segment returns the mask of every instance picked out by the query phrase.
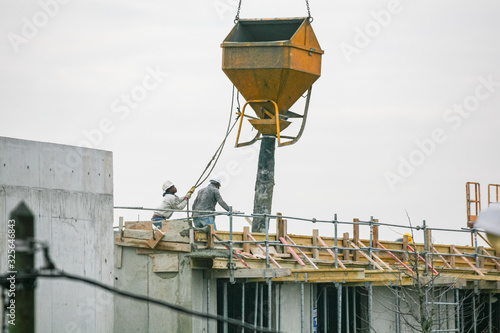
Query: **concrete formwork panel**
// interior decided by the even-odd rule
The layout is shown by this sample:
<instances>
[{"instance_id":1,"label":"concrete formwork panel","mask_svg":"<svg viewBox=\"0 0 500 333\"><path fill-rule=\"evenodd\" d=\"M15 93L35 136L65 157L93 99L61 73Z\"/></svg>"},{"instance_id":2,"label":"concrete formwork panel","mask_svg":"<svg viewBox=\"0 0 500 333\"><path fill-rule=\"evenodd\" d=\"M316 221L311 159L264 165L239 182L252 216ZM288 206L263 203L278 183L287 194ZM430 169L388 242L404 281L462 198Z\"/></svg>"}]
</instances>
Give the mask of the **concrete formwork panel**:
<instances>
[{"instance_id":1,"label":"concrete formwork panel","mask_svg":"<svg viewBox=\"0 0 500 333\"><path fill-rule=\"evenodd\" d=\"M303 330L301 331L302 322L301 321L301 308L302 304L301 287L300 283L292 283L290 284L286 283L281 286L279 298L279 306L281 307L279 310L280 315L279 322L279 327L282 332L302 332L307 333L311 332L311 324L312 320L311 313L312 312L311 305L310 284L304 283L304 321Z\"/></svg>"},{"instance_id":2,"label":"concrete formwork panel","mask_svg":"<svg viewBox=\"0 0 500 333\"><path fill-rule=\"evenodd\" d=\"M169 253L169 257L177 256L178 272L153 272L153 257L146 254L137 254L135 248L123 247L122 252L122 267L115 270L115 287L129 292L146 296L197 311L206 311L206 282L203 278L203 272L191 269L189 256L185 253ZM119 297L115 300L115 332L203 332L206 328L206 321L159 305L155 305ZM216 286L212 282L211 287L212 296L216 302ZM211 313L216 312L216 303L211 303Z\"/></svg>"},{"instance_id":3,"label":"concrete formwork panel","mask_svg":"<svg viewBox=\"0 0 500 333\"><path fill-rule=\"evenodd\" d=\"M52 258L57 267L69 273L93 279L108 285L113 285L113 198L112 153L98 150L0 137L0 248L6 248L6 224L13 209L23 200L35 215L35 238L49 245ZM113 330L113 297L107 293L80 282L64 280L39 279L36 291L36 332L109 332ZM6 258L1 258L0 269L6 271ZM37 268L43 264L40 254L36 259Z\"/></svg>"}]
</instances>

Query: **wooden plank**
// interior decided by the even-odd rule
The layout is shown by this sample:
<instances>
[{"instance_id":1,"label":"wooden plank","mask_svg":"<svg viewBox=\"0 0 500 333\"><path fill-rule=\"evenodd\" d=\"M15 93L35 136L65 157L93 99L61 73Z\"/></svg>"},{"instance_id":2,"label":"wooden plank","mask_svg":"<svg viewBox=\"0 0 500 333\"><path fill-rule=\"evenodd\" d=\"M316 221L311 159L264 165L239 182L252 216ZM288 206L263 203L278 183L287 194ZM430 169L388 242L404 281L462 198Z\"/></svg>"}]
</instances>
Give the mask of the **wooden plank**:
<instances>
[{"instance_id":1,"label":"wooden plank","mask_svg":"<svg viewBox=\"0 0 500 333\"><path fill-rule=\"evenodd\" d=\"M484 268L485 258L483 257L478 257L478 268ZM483 253L484 251L484 246L479 246L478 249L478 253Z\"/></svg>"},{"instance_id":2,"label":"wooden plank","mask_svg":"<svg viewBox=\"0 0 500 333\"><path fill-rule=\"evenodd\" d=\"M157 230L152 231L152 237L146 241L146 244L152 249L154 249L161 240L164 235L164 233L160 230L157 229Z\"/></svg>"},{"instance_id":3,"label":"wooden plank","mask_svg":"<svg viewBox=\"0 0 500 333\"><path fill-rule=\"evenodd\" d=\"M392 270L392 268L380 258L377 254L373 253L372 252L372 256L376 259L382 264L389 270ZM360 241L358 241L358 244L363 247L367 247Z\"/></svg>"},{"instance_id":4,"label":"wooden plank","mask_svg":"<svg viewBox=\"0 0 500 333\"><path fill-rule=\"evenodd\" d=\"M376 245L379 241L379 226L377 225L373 225L373 238L372 243L374 248L375 247L376 249L377 245ZM378 223L379 220L377 219L373 219L373 222Z\"/></svg>"},{"instance_id":5,"label":"wooden plank","mask_svg":"<svg viewBox=\"0 0 500 333\"><path fill-rule=\"evenodd\" d=\"M234 271L234 278L270 278L274 279L274 278L291 276L291 269L287 268L269 269L259 269L254 268L250 269L238 269ZM207 272L211 278L229 278L230 274L229 270L219 270L215 269Z\"/></svg>"},{"instance_id":6,"label":"wooden plank","mask_svg":"<svg viewBox=\"0 0 500 333\"><path fill-rule=\"evenodd\" d=\"M179 253L164 253L162 254L152 254L148 255L153 259L153 272L179 272Z\"/></svg>"},{"instance_id":7,"label":"wooden plank","mask_svg":"<svg viewBox=\"0 0 500 333\"><path fill-rule=\"evenodd\" d=\"M159 250L163 250L177 252L191 252L191 244L180 243L166 242L159 242L155 249ZM125 238L122 242L118 236L115 240L115 244L117 245L133 247L150 249L146 243L148 241L139 239Z\"/></svg>"},{"instance_id":8,"label":"wooden plank","mask_svg":"<svg viewBox=\"0 0 500 333\"><path fill-rule=\"evenodd\" d=\"M338 265L339 265L344 269L346 268L342 262L338 257L336 259L335 255L332 250L327 248L327 252L335 259L333 260L337 259ZM320 242L323 247L328 247L328 246L323 240L320 236L317 236L318 241Z\"/></svg>"},{"instance_id":9,"label":"wooden plank","mask_svg":"<svg viewBox=\"0 0 500 333\"><path fill-rule=\"evenodd\" d=\"M342 247L346 248L343 251L343 259L345 260L349 260L350 258L350 252L347 248L349 247L348 241L349 243L349 232L348 234L347 232L343 234L343 243Z\"/></svg>"},{"instance_id":10,"label":"wooden plank","mask_svg":"<svg viewBox=\"0 0 500 333\"><path fill-rule=\"evenodd\" d=\"M301 248L297 248L297 249L310 264L316 269L318 269L318 268L314 262L303 252ZM296 245L294 241L287 235L286 238L287 236L288 241L292 243L292 245Z\"/></svg>"},{"instance_id":11,"label":"wooden plank","mask_svg":"<svg viewBox=\"0 0 500 333\"><path fill-rule=\"evenodd\" d=\"M305 266L304 262L303 262L297 254L292 247L288 246L286 246L286 247L289 252L294 258L301 266ZM289 245L283 237L280 237L280 240L283 244L288 245Z\"/></svg>"},{"instance_id":12,"label":"wooden plank","mask_svg":"<svg viewBox=\"0 0 500 333\"><path fill-rule=\"evenodd\" d=\"M139 222L125 222L125 229L142 230L152 230L152 221L147 221L141 222L137 221Z\"/></svg>"},{"instance_id":13,"label":"wooden plank","mask_svg":"<svg viewBox=\"0 0 500 333\"><path fill-rule=\"evenodd\" d=\"M409 240L407 235L403 235L403 245L402 250L405 251L402 256L403 260L404 261L402 262L409 263L409 255L407 251L408 251Z\"/></svg>"},{"instance_id":14,"label":"wooden plank","mask_svg":"<svg viewBox=\"0 0 500 333\"><path fill-rule=\"evenodd\" d=\"M426 229L426 232L425 237L426 235L428 249L432 249L433 247L432 234L432 230Z\"/></svg>"},{"instance_id":15,"label":"wooden plank","mask_svg":"<svg viewBox=\"0 0 500 333\"><path fill-rule=\"evenodd\" d=\"M488 258L491 260L496 264L498 269L500 269L500 264L497 260L493 258ZM483 248L483 252L488 256L493 257L487 250Z\"/></svg>"},{"instance_id":16,"label":"wooden plank","mask_svg":"<svg viewBox=\"0 0 500 333\"><path fill-rule=\"evenodd\" d=\"M269 247L269 258L278 268L282 268L271 255L271 247ZM258 249L263 252L264 256L264 258L267 254L266 248L265 250L260 244L256 244ZM249 233L247 235L252 241L256 241L254 237ZM273 247L274 251L276 250Z\"/></svg>"},{"instance_id":17,"label":"wooden plank","mask_svg":"<svg viewBox=\"0 0 500 333\"><path fill-rule=\"evenodd\" d=\"M474 271L475 271L480 275L483 277L484 277L484 274L475 266L464 256L463 255L458 249L454 248L454 251L458 254L463 256L461 257Z\"/></svg>"},{"instance_id":18,"label":"wooden plank","mask_svg":"<svg viewBox=\"0 0 500 333\"><path fill-rule=\"evenodd\" d=\"M441 259L445 264L448 268L452 269L453 268L444 257L440 254L439 253L434 246L431 245L432 250L436 253L438 254Z\"/></svg>"},{"instance_id":19,"label":"wooden plank","mask_svg":"<svg viewBox=\"0 0 500 333\"><path fill-rule=\"evenodd\" d=\"M238 250L233 247L232 250L232 255L239 261L248 269L250 269L250 268L242 258L241 253L242 252ZM211 230L212 230L211 234L219 241L223 241L223 239L219 237L215 231L213 231L214 227L211 223L210 226L209 224ZM226 249L231 250L230 247L225 244L222 244Z\"/></svg>"},{"instance_id":20,"label":"wooden plank","mask_svg":"<svg viewBox=\"0 0 500 333\"><path fill-rule=\"evenodd\" d=\"M185 229L182 234L173 232L166 232L164 227L161 231L164 234L160 240L166 242L190 243L189 229ZM124 237L127 238L141 239L146 240L151 239L152 235L152 230L144 230L124 229Z\"/></svg>"},{"instance_id":21,"label":"wooden plank","mask_svg":"<svg viewBox=\"0 0 500 333\"><path fill-rule=\"evenodd\" d=\"M385 270L371 258L365 253L364 252L364 251L359 249L353 242L350 242L350 245L354 248L359 252L376 267L380 270L384 271L382 270Z\"/></svg>"},{"instance_id":22,"label":"wooden plank","mask_svg":"<svg viewBox=\"0 0 500 333\"><path fill-rule=\"evenodd\" d=\"M426 263L428 262L421 256L416 251L411 245L408 245L408 247L411 251L417 255L418 259L425 263L437 276L440 273L435 269L433 267L430 263Z\"/></svg>"},{"instance_id":23,"label":"wooden plank","mask_svg":"<svg viewBox=\"0 0 500 333\"><path fill-rule=\"evenodd\" d=\"M249 239L248 235L250 231L248 226L245 226L243 229L243 241L249 241ZM247 252L248 253L250 252L251 244L249 243L244 243L243 246L243 252Z\"/></svg>"},{"instance_id":24,"label":"wooden plank","mask_svg":"<svg viewBox=\"0 0 500 333\"><path fill-rule=\"evenodd\" d=\"M312 244L313 246L317 247L318 245L318 241L317 237L319 236L319 230L317 229L313 229ZM319 250L318 248L314 248L313 250L312 248L312 255L314 259L318 260L319 258Z\"/></svg>"},{"instance_id":25,"label":"wooden plank","mask_svg":"<svg viewBox=\"0 0 500 333\"><path fill-rule=\"evenodd\" d=\"M287 277L277 278L276 281L289 282L296 282L301 281L308 282L312 282L319 281L317 282L348 281L354 280L359 281L365 279L365 270L361 269L329 269L313 270L301 269L299 270L292 270L291 276Z\"/></svg>"},{"instance_id":26,"label":"wooden plank","mask_svg":"<svg viewBox=\"0 0 500 333\"><path fill-rule=\"evenodd\" d=\"M455 268L456 267L456 263L455 256L450 256L450 257L449 261L452 268ZM454 245L450 245L450 253L456 252L455 251L455 247Z\"/></svg>"},{"instance_id":27,"label":"wooden plank","mask_svg":"<svg viewBox=\"0 0 500 333\"><path fill-rule=\"evenodd\" d=\"M358 218L354 218L353 221L353 241L356 245L358 243L359 239L359 220ZM358 261L359 259L359 255L357 251L354 251L353 256L353 261Z\"/></svg>"},{"instance_id":28,"label":"wooden plank","mask_svg":"<svg viewBox=\"0 0 500 333\"><path fill-rule=\"evenodd\" d=\"M407 265L403 262L396 256L386 248L379 242L376 244L381 248L385 250L386 250L386 252L398 262L402 265L408 270L412 273L414 274L415 272Z\"/></svg>"},{"instance_id":29,"label":"wooden plank","mask_svg":"<svg viewBox=\"0 0 500 333\"><path fill-rule=\"evenodd\" d=\"M214 230L214 226L211 224L209 224L209 231L207 234L207 247L210 249L214 249L215 247L214 239L213 238Z\"/></svg>"},{"instance_id":30,"label":"wooden plank","mask_svg":"<svg viewBox=\"0 0 500 333\"><path fill-rule=\"evenodd\" d=\"M276 224L276 240L277 240L282 237L284 238L287 234L287 222L281 217L282 215L281 213L277 213L278 219L277 217ZM277 250L280 253L286 253L284 247L278 247Z\"/></svg>"}]
</instances>

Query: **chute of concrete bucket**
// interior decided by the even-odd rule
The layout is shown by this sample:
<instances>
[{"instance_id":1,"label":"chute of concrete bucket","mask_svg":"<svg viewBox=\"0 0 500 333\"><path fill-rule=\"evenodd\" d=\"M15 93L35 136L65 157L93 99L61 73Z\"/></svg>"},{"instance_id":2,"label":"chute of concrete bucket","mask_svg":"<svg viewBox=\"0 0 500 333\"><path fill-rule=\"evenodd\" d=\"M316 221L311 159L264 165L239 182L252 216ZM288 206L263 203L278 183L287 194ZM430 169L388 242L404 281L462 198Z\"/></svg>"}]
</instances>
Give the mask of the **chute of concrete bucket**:
<instances>
[{"instance_id":1,"label":"chute of concrete bucket","mask_svg":"<svg viewBox=\"0 0 500 333\"><path fill-rule=\"evenodd\" d=\"M245 104L241 112L241 118L236 143L237 148L254 143L261 134L276 135L278 139L278 147L294 143L299 139L305 125L312 84L321 76L321 58L323 53L310 23L310 18L240 19L220 46L223 48L223 57L222 68L224 72L246 100ZM253 140L243 143L239 143L239 138L244 117L248 117L250 122L259 132ZM289 118L302 118L302 125L296 137L282 136L281 132L290 124ZM308 96L303 115L291 112L290 107L309 89ZM245 114L245 107L250 104L258 117L251 117ZM290 140L282 143L281 138Z\"/></svg>"}]
</instances>

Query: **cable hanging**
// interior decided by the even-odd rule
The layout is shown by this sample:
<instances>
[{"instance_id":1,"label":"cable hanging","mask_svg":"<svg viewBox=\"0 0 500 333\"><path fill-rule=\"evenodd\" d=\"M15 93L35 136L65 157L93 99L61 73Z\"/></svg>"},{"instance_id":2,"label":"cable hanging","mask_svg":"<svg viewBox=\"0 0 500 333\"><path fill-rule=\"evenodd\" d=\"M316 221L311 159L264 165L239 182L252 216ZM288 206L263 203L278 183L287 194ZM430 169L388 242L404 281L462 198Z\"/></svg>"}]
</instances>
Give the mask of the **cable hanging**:
<instances>
[{"instance_id":1,"label":"cable hanging","mask_svg":"<svg viewBox=\"0 0 500 333\"><path fill-rule=\"evenodd\" d=\"M40 244L42 248L35 248L35 250L42 250L45 261L45 266L35 271L31 270L27 272L18 271L16 281L20 283L24 281L29 281L34 280L39 277L44 278L65 278L70 280L79 281L95 286L118 295L140 301L143 301L162 306L178 312L194 316L226 323L242 328L257 332L272 333L280 333L272 329L251 325L235 319L223 316L207 313L197 311L182 307L176 304L171 303L141 295L136 294L117 289L115 287L106 285L98 281L84 277L70 274L56 268L49 254L49 248L46 243L34 241L34 243ZM1 281L6 281L10 274L0 275ZM5 289L5 285L2 283L2 289Z\"/></svg>"},{"instance_id":2,"label":"cable hanging","mask_svg":"<svg viewBox=\"0 0 500 333\"><path fill-rule=\"evenodd\" d=\"M196 188L200 186L208 178L215 167L219 159L227 139L229 135L233 129L239 118L239 116L235 119L234 123L231 125L232 116L232 112L234 104L235 90L235 86L233 85L231 105L229 116L228 125L227 124L226 134L223 140L208 163L206 167L198 179L193 187ZM239 104L239 99L237 98L238 106ZM239 110L239 105L238 108Z\"/></svg>"}]
</instances>

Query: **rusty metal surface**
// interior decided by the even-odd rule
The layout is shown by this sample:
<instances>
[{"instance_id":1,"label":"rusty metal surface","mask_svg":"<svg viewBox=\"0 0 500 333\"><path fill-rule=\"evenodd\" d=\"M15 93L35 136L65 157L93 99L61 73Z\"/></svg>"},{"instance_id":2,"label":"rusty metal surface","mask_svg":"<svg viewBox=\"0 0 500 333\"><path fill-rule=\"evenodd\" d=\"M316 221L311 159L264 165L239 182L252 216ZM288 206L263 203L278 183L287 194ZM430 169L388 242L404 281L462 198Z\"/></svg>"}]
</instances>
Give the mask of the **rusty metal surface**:
<instances>
[{"instance_id":1,"label":"rusty metal surface","mask_svg":"<svg viewBox=\"0 0 500 333\"><path fill-rule=\"evenodd\" d=\"M249 119L249 121L255 129L256 129L261 133L265 135L275 135L279 134L277 132L276 119ZM279 120L279 127L280 131L282 131L288 127L291 123L290 121L283 120Z\"/></svg>"},{"instance_id":2,"label":"rusty metal surface","mask_svg":"<svg viewBox=\"0 0 500 333\"><path fill-rule=\"evenodd\" d=\"M289 109L309 88L321 76L321 57L323 53L307 18L294 18L290 19L271 19L239 20L222 44L223 52L223 58L222 69L246 100L271 100L277 103L280 114L286 113ZM275 109L264 104L253 103L251 106L260 118L267 118L263 109L273 113Z\"/></svg>"}]
</instances>

